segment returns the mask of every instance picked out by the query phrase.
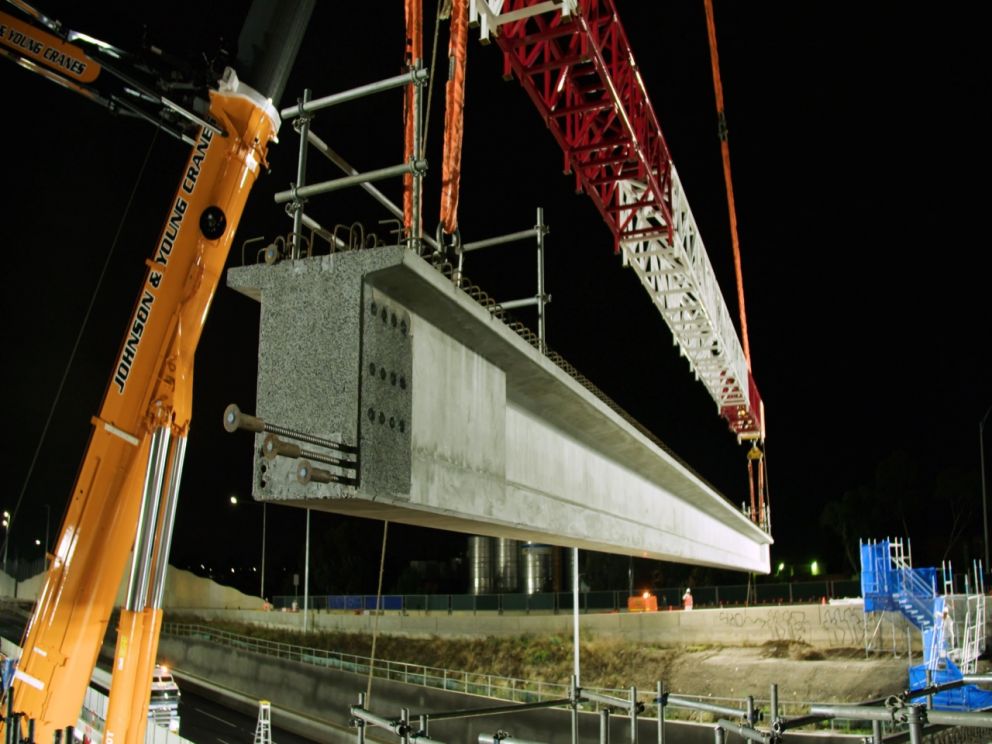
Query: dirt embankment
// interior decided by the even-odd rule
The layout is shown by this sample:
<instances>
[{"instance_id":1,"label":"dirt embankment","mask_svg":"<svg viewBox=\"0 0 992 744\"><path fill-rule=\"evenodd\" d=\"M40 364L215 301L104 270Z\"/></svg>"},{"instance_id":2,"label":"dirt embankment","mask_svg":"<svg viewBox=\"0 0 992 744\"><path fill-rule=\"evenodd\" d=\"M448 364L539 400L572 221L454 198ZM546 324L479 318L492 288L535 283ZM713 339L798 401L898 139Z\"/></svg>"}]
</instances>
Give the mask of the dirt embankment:
<instances>
[{"instance_id":1,"label":"dirt embankment","mask_svg":"<svg viewBox=\"0 0 992 744\"><path fill-rule=\"evenodd\" d=\"M884 654L866 659L862 648L820 650L803 643L773 642L752 646L667 646L596 637L584 637L580 650L582 684L589 687L654 689L659 680L673 693L740 699L747 695L767 700L772 683L778 685L781 702L860 702L902 692L908 684L907 659ZM443 669L498 675L536 681L567 683L572 672L572 645L570 636L523 636L511 638L494 637L469 639L380 636L376 644L376 659L406 662ZM214 621L209 624L235 633L367 657L371 651L371 635L327 631L304 635L285 630ZM176 621L195 622L194 617L175 618Z\"/></svg>"}]
</instances>

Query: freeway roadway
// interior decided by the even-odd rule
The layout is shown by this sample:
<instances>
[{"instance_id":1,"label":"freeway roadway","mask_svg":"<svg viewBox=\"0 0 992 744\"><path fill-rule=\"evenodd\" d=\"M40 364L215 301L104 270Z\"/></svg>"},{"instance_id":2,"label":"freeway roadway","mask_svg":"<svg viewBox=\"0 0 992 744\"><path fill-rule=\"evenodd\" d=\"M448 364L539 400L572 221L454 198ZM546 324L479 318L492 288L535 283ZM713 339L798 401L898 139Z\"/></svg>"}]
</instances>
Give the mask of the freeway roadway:
<instances>
[{"instance_id":1,"label":"freeway roadway","mask_svg":"<svg viewBox=\"0 0 992 744\"><path fill-rule=\"evenodd\" d=\"M197 744L250 744L254 739L257 722L257 717L231 709L216 701L196 694L189 685L181 685L180 714L180 736ZM272 741L276 744L311 744L315 739L305 738L273 726L272 731Z\"/></svg>"}]
</instances>

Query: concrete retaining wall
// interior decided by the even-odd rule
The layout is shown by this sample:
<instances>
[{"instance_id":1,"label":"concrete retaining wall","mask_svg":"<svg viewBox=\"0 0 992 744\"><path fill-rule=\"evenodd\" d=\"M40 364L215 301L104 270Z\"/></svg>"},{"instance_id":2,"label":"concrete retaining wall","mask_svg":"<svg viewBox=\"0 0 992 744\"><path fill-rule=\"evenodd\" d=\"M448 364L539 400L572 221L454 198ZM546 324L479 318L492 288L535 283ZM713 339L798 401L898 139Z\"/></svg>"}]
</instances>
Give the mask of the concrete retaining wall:
<instances>
[{"instance_id":1,"label":"concrete retaining wall","mask_svg":"<svg viewBox=\"0 0 992 744\"><path fill-rule=\"evenodd\" d=\"M580 618L580 630L585 634L661 644L701 644L756 645L771 641L797 641L824 648L863 646L865 623L861 602L841 604L712 609L667 612L583 614ZM572 615L523 615L487 613L417 614L386 613L379 617L378 632L385 634L424 637L434 636L461 637L572 634ZM302 630L304 613L225 611L200 609L189 612L205 619L221 619ZM375 615L320 612L310 612L310 629L372 633ZM906 647L906 624L899 618L886 619L882 631L886 644L893 633L900 648Z\"/></svg>"}]
</instances>

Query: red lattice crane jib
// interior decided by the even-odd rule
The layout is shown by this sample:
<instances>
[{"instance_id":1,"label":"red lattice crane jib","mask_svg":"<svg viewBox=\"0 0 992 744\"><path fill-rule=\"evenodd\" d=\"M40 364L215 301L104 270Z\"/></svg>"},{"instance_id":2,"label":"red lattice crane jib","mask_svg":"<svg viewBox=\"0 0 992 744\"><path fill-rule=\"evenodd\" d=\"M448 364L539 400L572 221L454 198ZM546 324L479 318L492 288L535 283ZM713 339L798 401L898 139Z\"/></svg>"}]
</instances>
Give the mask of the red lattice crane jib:
<instances>
[{"instance_id":1,"label":"red lattice crane jib","mask_svg":"<svg viewBox=\"0 0 992 744\"><path fill-rule=\"evenodd\" d=\"M738 339L687 202L613 0L476 0L472 6L485 40L492 33L504 55L504 75L518 78L563 151L565 170L575 174L577 188L590 196L613 234L615 251L634 269L697 375L704 382L734 434L743 439L764 439L763 406L751 373L749 355Z\"/></svg>"},{"instance_id":2,"label":"red lattice crane jib","mask_svg":"<svg viewBox=\"0 0 992 744\"><path fill-rule=\"evenodd\" d=\"M635 208L652 205L667 227L661 229L671 237L671 159L612 0L579 0L579 12L566 15L559 13L533 15L502 24L496 39L504 54L504 74L514 73L532 99L565 154L565 172L574 172L578 188L586 192L593 200L614 235L616 251L623 239L649 237L647 229L633 230L630 225ZM619 181L634 179L647 185L642 203L620 206ZM535 4L527 0L509 0L503 4L502 13L508 17Z\"/></svg>"}]
</instances>

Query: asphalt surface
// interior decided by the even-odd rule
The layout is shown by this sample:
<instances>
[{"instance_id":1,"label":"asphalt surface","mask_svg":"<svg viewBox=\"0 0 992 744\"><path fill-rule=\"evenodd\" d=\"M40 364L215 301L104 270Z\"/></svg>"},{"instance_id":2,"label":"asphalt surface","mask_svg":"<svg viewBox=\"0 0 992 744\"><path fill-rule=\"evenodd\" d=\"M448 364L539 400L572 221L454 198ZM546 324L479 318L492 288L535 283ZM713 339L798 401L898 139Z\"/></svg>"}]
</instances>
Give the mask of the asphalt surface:
<instances>
[{"instance_id":1,"label":"asphalt surface","mask_svg":"<svg viewBox=\"0 0 992 744\"><path fill-rule=\"evenodd\" d=\"M237 744L243 742L253 743L257 724L257 718L238 712L183 688L180 682L181 697L179 709L180 717L180 733L182 737L198 744ZM314 740L302 737L272 726L272 741L276 744L311 744Z\"/></svg>"}]
</instances>

